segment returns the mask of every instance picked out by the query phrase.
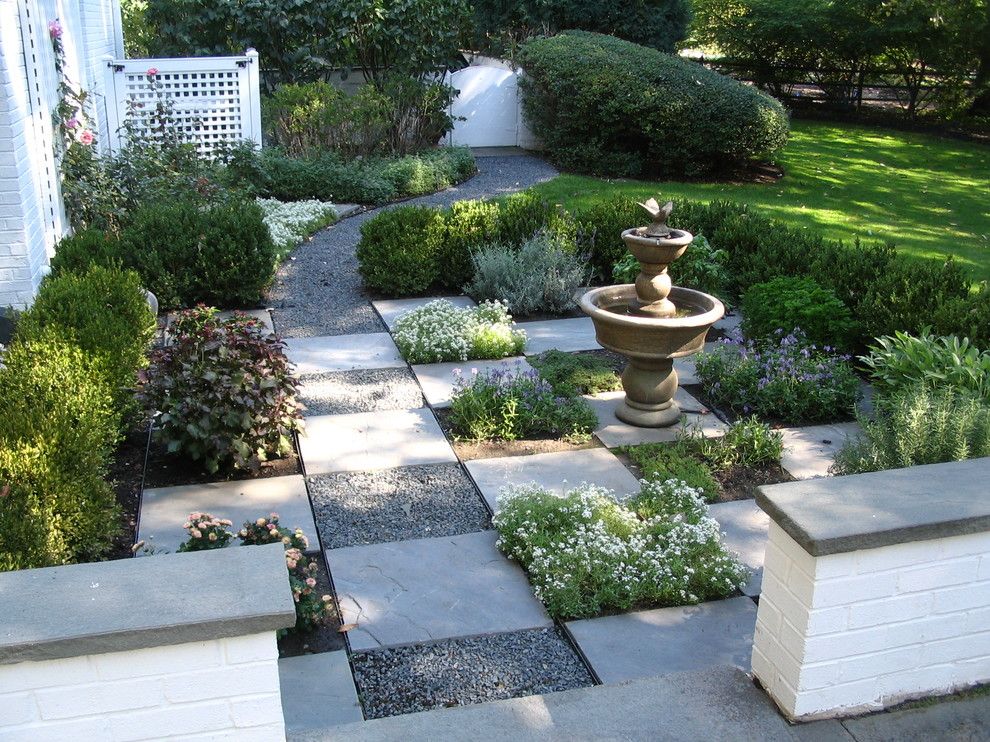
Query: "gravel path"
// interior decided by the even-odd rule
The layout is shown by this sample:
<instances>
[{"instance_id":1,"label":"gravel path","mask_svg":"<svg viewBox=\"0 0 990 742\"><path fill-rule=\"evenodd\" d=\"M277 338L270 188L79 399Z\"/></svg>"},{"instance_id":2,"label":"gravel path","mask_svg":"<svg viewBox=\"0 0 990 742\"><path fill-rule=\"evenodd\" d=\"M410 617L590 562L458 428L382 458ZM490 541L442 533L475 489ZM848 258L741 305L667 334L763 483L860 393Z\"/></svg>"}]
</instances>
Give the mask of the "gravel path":
<instances>
[{"instance_id":1,"label":"gravel path","mask_svg":"<svg viewBox=\"0 0 990 742\"><path fill-rule=\"evenodd\" d=\"M378 369L335 372L304 376L301 381L299 399L306 407L306 415L333 415L388 410L405 410L423 407L425 403L420 387L413 373L407 368Z\"/></svg>"},{"instance_id":2,"label":"gravel path","mask_svg":"<svg viewBox=\"0 0 990 742\"><path fill-rule=\"evenodd\" d=\"M280 268L269 297L280 333L286 337L299 337L380 332L387 330L369 302L358 273L355 249L360 237L360 226L382 209L376 209L346 219L314 236L312 240L298 247ZM490 198L520 190L553 177L558 173L553 167L537 158L529 156L478 157L479 174L465 183L442 192L407 201L400 204L448 205L456 200L486 197Z\"/></svg>"},{"instance_id":3,"label":"gravel path","mask_svg":"<svg viewBox=\"0 0 990 742\"><path fill-rule=\"evenodd\" d=\"M557 629L551 628L442 641L432 644L407 646L354 654L352 658L355 677L366 718L377 718L443 707L472 704L501 699L559 691L593 685L592 678L568 642Z\"/></svg>"},{"instance_id":4,"label":"gravel path","mask_svg":"<svg viewBox=\"0 0 990 742\"><path fill-rule=\"evenodd\" d=\"M346 472L314 476L309 479L309 490L323 547L329 549L430 537L448 536L485 530L490 527L489 515L473 483L458 464L435 464L372 471Z\"/></svg>"}]
</instances>

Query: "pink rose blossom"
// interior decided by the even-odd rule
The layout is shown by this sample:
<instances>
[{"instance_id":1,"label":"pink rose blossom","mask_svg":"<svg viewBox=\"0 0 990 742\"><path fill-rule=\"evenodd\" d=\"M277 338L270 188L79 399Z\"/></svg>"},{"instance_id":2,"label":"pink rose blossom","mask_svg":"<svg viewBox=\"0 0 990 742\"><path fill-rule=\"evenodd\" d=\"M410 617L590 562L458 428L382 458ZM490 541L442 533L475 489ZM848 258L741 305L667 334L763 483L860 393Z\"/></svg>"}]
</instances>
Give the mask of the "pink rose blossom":
<instances>
[{"instance_id":1,"label":"pink rose blossom","mask_svg":"<svg viewBox=\"0 0 990 742\"><path fill-rule=\"evenodd\" d=\"M296 561L291 559L287 559L287 565L289 569L293 569L296 567L297 563Z\"/></svg>"},{"instance_id":2,"label":"pink rose blossom","mask_svg":"<svg viewBox=\"0 0 990 742\"><path fill-rule=\"evenodd\" d=\"M51 39L60 39L63 33L63 29L59 21L56 19L48 22L48 28Z\"/></svg>"},{"instance_id":3,"label":"pink rose blossom","mask_svg":"<svg viewBox=\"0 0 990 742\"><path fill-rule=\"evenodd\" d=\"M208 536L208 540L212 542L215 542L218 538L216 533L210 533Z\"/></svg>"},{"instance_id":4,"label":"pink rose blossom","mask_svg":"<svg viewBox=\"0 0 990 742\"><path fill-rule=\"evenodd\" d=\"M79 124L78 120L74 117L70 117L65 123L66 128L70 129L76 129Z\"/></svg>"},{"instance_id":5,"label":"pink rose blossom","mask_svg":"<svg viewBox=\"0 0 990 742\"><path fill-rule=\"evenodd\" d=\"M194 528L190 532L191 536L198 539L202 537L202 532L199 530Z\"/></svg>"},{"instance_id":6,"label":"pink rose blossom","mask_svg":"<svg viewBox=\"0 0 990 742\"><path fill-rule=\"evenodd\" d=\"M88 146L93 144L94 140L94 135L88 130L84 130L80 135L79 140L82 144Z\"/></svg>"},{"instance_id":7,"label":"pink rose blossom","mask_svg":"<svg viewBox=\"0 0 990 742\"><path fill-rule=\"evenodd\" d=\"M313 578L307 578L306 581L307 586L312 587L310 588L315 587L317 581Z\"/></svg>"},{"instance_id":8,"label":"pink rose blossom","mask_svg":"<svg viewBox=\"0 0 990 742\"><path fill-rule=\"evenodd\" d=\"M154 76L158 75L159 71L158 68L154 67L150 67L147 71L147 75L150 77L154 77Z\"/></svg>"}]
</instances>

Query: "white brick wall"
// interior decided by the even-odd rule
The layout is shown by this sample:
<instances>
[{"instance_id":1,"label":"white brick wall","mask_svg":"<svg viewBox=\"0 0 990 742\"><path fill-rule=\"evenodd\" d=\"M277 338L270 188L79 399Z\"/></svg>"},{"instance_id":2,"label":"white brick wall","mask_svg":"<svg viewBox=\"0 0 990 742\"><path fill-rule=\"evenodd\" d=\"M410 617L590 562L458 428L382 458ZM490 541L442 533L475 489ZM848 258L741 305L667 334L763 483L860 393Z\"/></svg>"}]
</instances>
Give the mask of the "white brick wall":
<instances>
[{"instance_id":1,"label":"white brick wall","mask_svg":"<svg viewBox=\"0 0 990 742\"><path fill-rule=\"evenodd\" d=\"M254 635L121 652L0 666L0 740L32 742L75 740L110 740L114 742L160 739L194 739L262 741L284 740L275 633L267 632Z\"/></svg>"},{"instance_id":2,"label":"white brick wall","mask_svg":"<svg viewBox=\"0 0 990 742\"><path fill-rule=\"evenodd\" d=\"M990 680L990 536L988 532L901 544L813 558L778 525L771 521L752 657L753 673L789 717L803 719L841 715L887 706L912 697L950 691Z\"/></svg>"}]
</instances>

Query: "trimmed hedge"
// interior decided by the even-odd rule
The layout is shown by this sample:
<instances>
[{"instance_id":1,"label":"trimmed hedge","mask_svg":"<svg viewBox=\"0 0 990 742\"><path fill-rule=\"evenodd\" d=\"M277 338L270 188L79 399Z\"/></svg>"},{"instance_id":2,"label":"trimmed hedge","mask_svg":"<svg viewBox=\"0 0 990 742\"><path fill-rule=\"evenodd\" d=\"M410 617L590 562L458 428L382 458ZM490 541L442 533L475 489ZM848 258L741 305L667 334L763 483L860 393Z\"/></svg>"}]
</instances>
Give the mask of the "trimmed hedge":
<instances>
[{"instance_id":1,"label":"trimmed hedge","mask_svg":"<svg viewBox=\"0 0 990 742\"><path fill-rule=\"evenodd\" d=\"M831 346L846 348L855 330L855 324L848 307L840 301L832 290L824 288L811 278L780 276L769 281L752 285L743 295L741 307L743 317L742 329L746 337L752 339L764 339L772 337L777 333L788 334L797 329L801 330L810 342L820 347Z\"/></svg>"},{"instance_id":2,"label":"trimmed hedge","mask_svg":"<svg viewBox=\"0 0 990 742\"><path fill-rule=\"evenodd\" d=\"M135 272L93 265L85 273L63 272L46 279L34 303L18 320L17 339L26 342L40 339L49 328L55 328L93 360L102 371L113 392L117 409L132 408L137 370L146 364L146 353L155 332L156 320Z\"/></svg>"},{"instance_id":3,"label":"trimmed hedge","mask_svg":"<svg viewBox=\"0 0 990 742\"><path fill-rule=\"evenodd\" d=\"M64 339L53 327L26 341L15 341L4 354L0 380L0 571L50 566L100 558L110 547L118 528L119 516L112 489L105 479L106 463L116 439L120 419L113 402L113 391L101 369L80 349Z\"/></svg>"},{"instance_id":4,"label":"trimmed hedge","mask_svg":"<svg viewBox=\"0 0 990 742\"><path fill-rule=\"evenodd\" d=\"M518 60L527 74L521 79L524 111L533 130L539 133L553 162L566 170L612 176L669 175L674 172L696 175L740 165L752 160L771 158L786 144L789 126L784 106L770 96L688 60L602 34L570 30L553 37L532 40L523 46Z\"/></svg>"}]
</instances>

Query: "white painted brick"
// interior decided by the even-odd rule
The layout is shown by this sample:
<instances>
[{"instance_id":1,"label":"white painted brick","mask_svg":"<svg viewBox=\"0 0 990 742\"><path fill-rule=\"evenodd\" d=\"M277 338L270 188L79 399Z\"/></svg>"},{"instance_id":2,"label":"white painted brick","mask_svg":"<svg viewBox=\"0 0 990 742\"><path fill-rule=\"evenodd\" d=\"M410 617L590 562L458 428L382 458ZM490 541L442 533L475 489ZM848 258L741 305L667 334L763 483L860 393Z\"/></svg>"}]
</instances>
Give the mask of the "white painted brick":
<instances>
[{"instance_id":1,"label":"white painted brick","mask_svg":"<svg viewBox=\"0 0 990 742\"><path fill-rule=\"evenodd\" d=\"M64 687L35 691L35 696L43 719L63 719L159 705L163 702L162 681L157 678L112 683L102 682L96 684L72 687L70 690Z\"/></svg>"},{"instance_id":2,"label":"white painted brick","mask_svg":"<svg viewBox=\"0 0 990 742\"><path fill-rule=\"evenodd\" d=\"M828 634L844 630L849 627L849 608L845 606L836 606L838 607L810 610L808 614L806 632L810 635Z\"/></svg>"},{"instance_id":3,"label":"white painted brick","mask_svg":"<svg viewBox=\"0 0 990 742\"><path fill-rule=\"evenodd\" d=\"M807 626L809 608L802 604L776 576L765 572L763 578L761 590L761 601L769 599L771 603L781 614L783 618L800 631L804 631Z\"/></svg>"},{"instance_id":4,"label":"white painted brick","mask_svg":"<svg viewBox=\"0 0 990 742\"><path fill-rule=\"evenodd\" d=\"M63 742L102 741L111 739L110 725L108 718L89 717L62 722L46 722L42 724L31 724L26 726L7 728L0 726L0 738L7 742Z\"/></svg>"},{"instance_id":5,"label":"white painted brick","mask_svg":"<svg viewBox=\"0 0 990 742\"><path fill-rule=\"evenodd\" d=\"M181 703L263 692L276 692L279 687L277 664L273 662L252 664L244 664L207 669L200 672L171 676L166 679L164 688L165 698L172 703Z\"/></svg>"},{"instance_id":6,"label":"white painted brick","mask_svg":"<svg viewBox=\"0 0 990 742\"><path fill-rule=\"evenodd\" d=\"M978 559L973 556L942 563L924 566L909 570L898 572L897 590L902 593L932 590L947 586L977 582Z\"/></svg>"},{"instance_id":7,"label":"white painted brick","mask_svg":"<svg viewBox=\"0 0 990 742\"><path fill-rule=\"evenodd\" d=\"M990 627L990 607L967 610L965 614L965 631L972 633L977 633L985 630Z\"/></svg>"},{"instance_id":8,"label":"white painted brick","mask_svg":"<svg viewBox=\"0 0 990 742\"><path fill-rule=\"evenodd\" d=\"M982 580L990 580L990 554L986 554L980 558L978 570L977 579Z\"/></svg>"},{"instance_id":9,"label":"white painted brick","mask_svg":"<svg viewBox=\"0 0 990 742\"><path fill-rule=\"evenodd\" d=\"M844 683L872 678L917 669L920 661L920 654L917 647L903 647L897 649L844 659L838 662L840 681Z\"/></svg>"},{"instance_id":10,"label":"white painted brick","mask_svg":"<svg viewBox=\"0 0 990 742\"><path fill-rule=\"evenodd\" d=\"M278 660L278 648L274 636L271 632L247 636L226 638L222 642L226 663L233 664L271 660Z\"/></svg>"},{"instance_id":11,"label":"white painted brick","mask_svg":"<svg viewBox=\"0 0 990 742\"><path fill-rule=\"evenodd\" d=\"M908 620L925 616L932 612L935 599L933 593L918 593L889 598L881 600L857 603L849 606L849 628L854 629L870 627L897 621Z\"/></svg>"},{"instance_id":12,"label":"white painted brick","mask_svg":"<svg viewBox=\"0 0 990 742\"><path fill-rule=\"evenodd\" d=\"M172 673L176 674L213 667L220 667L222 660L219 642L195 642L169 646L165 648L150 648L134 651L95 655L93 659L99 678L106 680L114 680Z\"/></svg>"},{"instance_id":13,"label":"white painted brick","mask_svg":"<svg viewBox=\"0 0 990 742\"><path fill-rule=\"evenodd\" d=\"M230 702L230 712L233 723L239 729L283 723L283 714L280 693L238 698Z\"/></svg>"},{"instance_id":14,"label":"white painted brick","mask_svg":"<svg viewBox=\"0 0 990 742\"><path fill-rule=\"evenodd\" d=\"M88 657L75 657L75 658L51 660L44 662L25 662L12 665L0 665L0 687L6 692L12 692L49 687L54 684L65 685L88 684L98 679Z\"/></svg>"},{"instance_id":15,"label":"white painted brick","mask_svg":"<svg viewBox=\"0 0 990 742\"><path fill-rule=\"evenodd\" d=\"M134 742L141 740L162 738L175 739L191 734L229 729L231 725L229 706L226 699L207 703L170 706L147 710L118 714L109 716L112 738L116 742Z\"/></svg>"},{"instance_id":16,"label":"white painted brick","mask_svg":"<svg viewBox=\"0 0 990 742\"><path fill-rule=\"evenodd\" d=\"M38 711L32 694L25 692L21 693L0 693L0 709L2 709L3 722L5 725L16 726L29 723L38 719Z\"/></svg>"},{"instance_id":17,"label":"white painted brick","mask_svg":"<svg viewBox=\"0 0 990 742\"><path fill-rule=\"evenodd\" d=\"M782 617L780 612L771 600L761 600L758 606L757 619L757 624L772 635L776 635L780 628Z\"/></svg>"},{"instance_id":18,"label":"white painted brick","mask_svg":"<svg viewBox=\"0 0 990 742\"><path fill-rule=\"evenodd\" d=\"M825 710L839 708L859 708L863 710L867 708L880 708L881 704L876 691L877 685L875 679L871 679L832 686L798 694L795 704L797 716L819 713Z\"/></svg>"},{"instance_id":19,"label":"white painted brick","mask_svg":"<svg viewBox=\"0 0 990 742\"><path fill-rule=\"evenodd\" d=\"M882 573L873 575L865 575L846 578L838 578L822 581L817 586L812 604L812 608L822 608L884 598L895 595L897 584L897 576L892 573Z\"/></svg>"}]
</instances>

